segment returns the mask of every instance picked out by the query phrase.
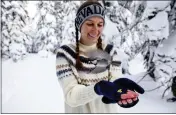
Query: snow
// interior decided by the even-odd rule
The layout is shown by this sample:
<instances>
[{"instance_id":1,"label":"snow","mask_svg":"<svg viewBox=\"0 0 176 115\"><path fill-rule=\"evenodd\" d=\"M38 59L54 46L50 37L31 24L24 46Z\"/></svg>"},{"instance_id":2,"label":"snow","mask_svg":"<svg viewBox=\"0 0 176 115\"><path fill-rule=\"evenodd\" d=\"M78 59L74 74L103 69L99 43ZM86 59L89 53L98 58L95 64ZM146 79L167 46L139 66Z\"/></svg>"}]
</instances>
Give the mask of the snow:
<instances>
[{"instance_id":1,"label":"snow","mask_svg":"<svg viewBox=\"0 0 176 115\"><path fill-rule=\"evenodd\" d=\"M148 0L147 5L149 8L162 9L166 7L168 4L169 6L170 1L149 1Z\"/></svg>"},{"instance_id":2,"label":"snow","mask_svg":"<svg viewBox=\"0 0 176 115\"><path fill-rule=\"evenodd\" d=\"M103 34L107 37L106 38L105 40L112 39L112 36L116 36L115 35L117 36L118 33L116 32L119 30L116 29L116 25L112 22L106 17L105 18L105 25L103 30ZM120 42L120 39L117 40ZM112 28L114 29L111 29ZM109 31L110 30L112 31Z\"/></svg>"},{"instance_id":3,"label":"snow","mask_svg":"<svg viewBox=\"0 0 176 115\"><path fill-rule=\"evenodd\" d=\"M63 93L56 76L55 65L55 55L49 55L48 58L43 58L39 55L34 55L32 54L23 60L22 60L17 63L13 63L12 60L3 61L2 64L2 113L64 113L64 97ZM152 92L147 92L140 96L139 100L140 99L139 103L135 106L131 108L127 109L122 108L118 106L117 107L120 113L176 113L176 103L166 103L165 99L161 99L160 90L157 90ZM152 89L156 84L148 77L139 83L145 89ZM136 63L140 62L139 58L136 58L135 63L131 63L130 69L137 67ZM140 74L136 76L131 76L129 77L137 82L141 76ZM133 69L133 73L140 73L143 69Z\"/></svg>"},{"instance_id":4,"label":"snow","mask_svg":"<svg viewBox=\"0 0 176 115\"><path fill-rule=\"evenodd\" d=\"M169 33L169 29L167 28L169 28L167 16L168 14L165 12L161 12L157 14L155 18L147 22L147 25L151 25L149 26L151 30L158 30L158 32L153 33L155 32L149 32L148 35L150 39L158 39L158 36L163 36L161 37L167 38ZM159 29L160 29L162 28L162 29L160 32Z\"/></svg>"},{"instance_id":5,"label":"snow","mask_svg":"<svg viewBox=\"0 0 176 115\"><path fill-rule=\"evenodd\" d=\"M176 32L175 32L169 36L168 39L168 40L163 41L163 43L164 45L156 50L157 54L159 52L161 52L167 55L171 55L175 54L174 51L176 47Z\"/></svg>"},{"instance_id":6,"label":"snow","mask_svg":"<svg viewBox=\"0 0 176 115\"><path fill-rule=\"evenodd\" d=\"M53 56L49 58L42 58L38 55L31 55L23 61L21 61L18 63L12 63L11 59L2 64L2 112L5 113L60 113L64 112L64 107L63 102L64 98L60 86L59 86L55 72L55 56Z\"/></svg>"},{"instance_id":7,"label":"snow","mask_svg":"<svg viewBox=\"0 0 176 115\"><path fill-rule=\"evenodd\" d=\"M35 16L36 10L36 6L35 8L36 2L34 1L28 1L27 10L30 18L31 16L33 18Z\"/></svg>"},{"instance_id":8,"label":"snow","mask_svg":"<svg viewBox=\"0 0 176 115\"><path fill-rule=\"evenodd\" d=\"M47 23L51 22L56 23L55 17L54 16L50 14L46 14L46 21Z\"/></svg>"},{"instance_id":9,"label":"snow","mask_svg":"<svg viewBox=\"0 0 176 115\"><path fill-rule=\"evenodd\" d=\"M138 54L135 58L135 59L129 62L129 72L133 75L134 75L138 74L142 72L146 72L146 68L145 70L144 67L143 62L144 64L143 59L143 58L141 54ZM132 66L136 65L135 66L135 67Z\"/></svg>"},{"instance_id":10,"label":"snow","mask_svg":"<svg viewBox=\"0 0 176 115\"><path fill-rule=\"evenodd\" d=\"M168 1L164 1L164 2L159 1L159 3L156 1L148 1L147 4L148 2L147 8L146 8L144 17L146 17L150 15L155 15L151 12L156 12L158 10L162 10L156 14L155 18L151 18L153 19L147 21L146 23L149 27L150 31L146 33L148 34L146 35L148 35L150 40L155 40L160 39L167 38L169 34L169 29L168 18L167 9L164 10L165 6L166 7L168 3ZM157 4L159 5L154 5ZM161 7L158 7L159 6Z\"/></svg>"},{"instance_id":11,"label":"snow","mask_svg":"<svg viewBox=\"0 0 176 115\"><path fill-rule=\"evenodd\" d=\"M10 59L2 62L2 113L64 113L64 96L56 75L55 66L55 55L51 54L45 50L52 48L50 43L46 48L40 51L38 55L34 54L28 54L26 58L15 63ZM169 103L165 101L167 97L171 96L170 92L164 99L160 99L163 92L163 88L152 91L148 91L160 85L152 80L149 76L145 77L141 82L140 80L145 73L143 62L143 58L141 54L138 54L134 59L129 62L129 72L133 75L131 76L125 75L121 77L127 77L135 81L141 85L146 91L144 94L139 96L139 103L135 106L131 108L127 109L122 108L117 105L117 109L119 110L119 113L176 113L176 103ZM147 21L147 24L152 31L146 32L150 40L155 39L162 39L163 37L167 38L160 47L156 49L156 53L163 54L176 57L176 38L176 32L169 36L168 27L168 20L166 11L168 9L157 14L156 17L149 21ZM107 41L112 41L113 36L115 39L115 43L119 44L121 39L115 24L111 22L107 17L106 20L105 28L103 32L105 36ZM156 9L164 9L170 1L148 1L147 4L146 16ZM67 25L64 26L71 29L65 29L63 33L66 37L71 37L74 29L69 21L70 17L72 20L73 16L69 15L70 16L62 21L68 21ZM31 18L34 18L37 14L35 5L39 2L29 1L27 9ZM24 47L18 44L9 45L12 52L17 54L24 51ZM25 27L26 32L29 28L33 34L33 32L37 26L37 17L35 20L31 20L30 27ZM118 52L118 53L123 61L127 60L128 56L124 54L121 47ZM156 69L161 69L166 70L171 75L173 70L169 67L165 65L162 65ZM46 33L47 28L44 28L38 32L40 33L34 35L40 36ZM47 15L47 21L55 23L54 19L51 15ZM128 44L126 44L126 48L130 46L132 42L131 36L128 35ZM51 36L47 39L51 40L53 44L55 43L54 36L51 29ZM161 76L165 76L159 82L165 81L166 77L170 77L165 74L157 73ZM63 40L62 44L66 44L69 42L73 42L68 39ZM135 40L141 40L135 33ZM176 64L173 62L172 67L176 68ZM11 28L10 23L12 22L8 21L10 29ZM160 30L156 32L152 30ZM131 18L128 18L130 23ZM18 54L17 57L13 57L18 59ZM76 3L79 4L80 2Z\"/></svg>"}]
</instances>

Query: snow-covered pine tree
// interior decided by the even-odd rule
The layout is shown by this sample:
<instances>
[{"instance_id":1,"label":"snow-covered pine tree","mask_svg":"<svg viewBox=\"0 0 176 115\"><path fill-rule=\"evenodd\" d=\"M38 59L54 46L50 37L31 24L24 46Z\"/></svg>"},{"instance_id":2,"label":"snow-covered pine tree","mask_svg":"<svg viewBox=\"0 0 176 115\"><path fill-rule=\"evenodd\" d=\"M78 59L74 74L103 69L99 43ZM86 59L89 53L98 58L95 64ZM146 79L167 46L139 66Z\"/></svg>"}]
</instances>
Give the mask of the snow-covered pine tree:
<instances>
[{"instance_id":1,"label":"snow-covered pine tree","mask_svg":"<svg viewBox=\"0 0 176 115\"><path fill-rule=\"evenodd\" d=\"M2 40L2 44L1 42L2 50L1 48L2 54L2 58L8 59L6 58L11 58L15 61L16 61L23 58L26 54L26 49L25 45L27 40L26 34L25 36L23 29L27 23L29 19L28 14L26 10L26 1L2 1L1 8L2 18L1 22Z\"/></svg>"},{"instance_id":2,"label":"snow-covered pine tree","mask_svg":"<svg viewBox=\"0 0 176 115\"><path fill-rule=\"evenodd\" d=\"M148 43L146 48L142 50L143 57L144 55L145 67L147 68L147 72L150 77L153 78L154 82L156 80L156 76L155 76L154 72L156 68L155 63L153 60L154 56L155 56L155 52L157 48L163 41L163 40L167 39L169 35L168 16L167 12L169 11L169 3L167 0L164 4L164 2L160 2L156 1L156 2L147 1L148 6L147 7L144 14L143 19L145 19L144 24L145 27L148 27L145 31L146 34L148 39L149 39L149 43ZM157 22L158 24L160 20L161 22L161 17L162 19L162 20L161 24L156 25ZM156 4L158 5L155 5Z\"/></svg>"},{"instance_id":3,"label":"snow-covered pine tree","mask_svg":"<svg viewBox=\"0 0 176 115\"><path fill-rule=\"evenodd\" d=\"M64 17L63 22L65 25L64 24L64 29L62 34L63 38L63 40L62 44L68 43L72 43L75 42L75 20L74 20L76 15L75 15L78 8L80 4L80 1L70 1L66 3L65 6L65 14L68 15Z\"/></svg>"},{"instance_id":4,"label":"snow-covered pine tree","mask_svg":"<svg viewBox=\"0 0 176 115\"><path fill-rule=\"evenodd\" d=\"M131 32L127 30L128 26L129 24L130 26L131 20L132 19L126 17L131 17L131 13L126 9L123 7L119 5L117 1L110 1L106 3L110 3L108 4L110 5L106 6L106 10L105 12L107 17L115 24L118 31L117 32L118 36L115 36L119 38L119 36L121 40L121 44L123 44L126 40L130 33ZM124 30L125 32L127 34L124 34Z\"/></svg>"},{"instance_id":5,"label":"snow-covered pine tree","mask_svg":"<svg viewBox=\"0 0 176 115\"><path fill-rule=\"evenodd\" d=\"M36 9L36 4L40 1L27 1L27 6L26 10L30 10L27 12L29 12L29 20L25 27L23 29L25 36L26 34L27 40L25 44L26 50L28 53L37 53L35 48L36 38L35 40L36 36L35 38L37 31L36 29L37 27L36 21L39 20L34 16L38 16L37 12L35 15L34 12L36 11L35 7ZM32 9L32 15L30 15L31 11L29 11ZM32 8L31 7L32 4Z\"/></svg>"},{"instance_id":6,"label":"snow-covered pine tree","mask_svg":"<svg viewBox=\"0 0 176 115\"><path fill-rule=\"evenodd\" d=\"M123 45L123 43L127 41L127 40L133 38L130 36L135 35L134 40L137 34L138 37L137 33L133 34L135 32L139 31L140 29L135 27L140 27L138 25L140 21L137 22L136 20L141 18L143 13L146 6L146 2L132 1L115 1L111 2L109 1L105 1L106 5L108 2L108 5L106 7L106 14L109 19L115 24L118 30L117 34L119 34L114 38L119 39L120 37L121 41L121 44L119 45ZM130 47L130 43L129 46L127 47ZM134 10L130 11L132 9ZM131 9L129 10L127 9Z\"/></svg>"},{"instance_id":7,"label":"snow-covered pine tree","mask_svg":"<svg viewBox=\"0 0 176 115\"><path fill-rule=\"evenodd\" d=\"M36 26L35 28L36 24L35 22L31 17L30 20L28 24L29 25L25 25L27 26L23 29L25 34L26 34L26 36L28 39L27 43L25 44L26 50L28 53L37 53L35 48L35 44L36 42L35 43L36 39L35 38L36 34L37 30L36 32ZM37 1L32 1L35 2Z\"/></svg>"},{"instance_id":8,"label":"snow-covered pine tree","mask_svg":"<svg viewBox=\"0 0 176 115\"><path fill-rule=\"evenodd\" d=\"M125 4L123 5L118 1L114 1L108 2L110 1L105 1L106 5L106 14L109 19L116 25L118 31L117 32L117 36L114 37L113 41L115 41L119 39L121 39L120 45L118 44L121 48L123 48L125 53L129 55L130 59L131 59L142 50L141 46L145 46L144 44L147 39L144 38L146 38L144 34L145 32L145 28L140 20L142 16L146 6L146 1L140 2L133 1L132 3L130 0L130 5L126 5L128 6L128 8L123 6L125 6ZM124 68L128 69L127 65L128 65L126 61L126 67ZM134 5L134 2L136 2L136 5ZM123 71L127 71L129 70L125 70ZM120 3L121 5L118 4ZM112 40L111 38L110 40ZM116 43L115 45L117 45ZM134 6L131 6L132 5Z\"/></svg>"},{"instance_id":9,"label":"snow-covered pine tree","mask_svg":"<svg viewBox=\"0 0 176 115\"><path fill-rule=\"evenodd\" d=\"M36 17L34 17L38 19L37 23L37 27L36 34L33 41L34 41L33 44L35 44L33 49L34 49L36 53L37 52L44 50L48 51L52 51L53 46L50 44L55 43L56 43L55 38L55 25L56 23L54 14L53 16L54 8L54 2L52 1L39 1L39 3L37 5L37 13Z\"/></svg>"},{"instance_id":10,"label":"snow-covered pine tree","mask_svg":"<svg viewBox=\"0 0 176 115\"><path fill-rule=\"evenodd\" d=\"M154 40L150 40L149 43L148 43L146 48L147 48L146 52L144 53L145 52L142 53L144 57L144 63L145 67L147 70L148 75L155 81L156 81L156 78L154 72L156 68L156 67L155 63L153 59L154 59L155 53L157 48L160 43L159 41ZM144 49L143 51L145 51Z\"/></svg>"},{"instance_id":11,"label":"snow-covered pine tree","mask_svg":"<svg viewBox=\"0 0 176 115\"><path fill-rule=\"evenodd\" d=\"M160 89L163 90L162 97L163 98L171 92L172 81L174 77L175 75L176 77L176 57L175 53L171 55L167 55L162 53L158 53L156 57L155 56L156 61L155 59L156 68L154 72L155 75L157 80L157 83ZM175 51L176 53L176 50Z\"/></svg>"},{"instance_id":12,"label":"snow-covered pine tree","mask_svg":"<svg viewBox=\"0 0 176 115\"><path fill-rule=\"evenodd\" d=\"M65 4L68 2L66 1L55 1L54 7L55 11L56 26L55 32L56 34L57 43L54 48L57 49L55 48L59 47L63 40L63 34L62 36L64 28L65 23L64 25L64 19L66 16L65 11L64 13L66 6L65 8Z\"/></svg>"},{"instance_id":13,"label":"snow-covered pine tree","mask_svg":"<svg viewBox=\"0 0 176 115\"><path fill-rule=\"evenodd\" d=\"M71 1L67 0L65 1L59 1L55 2L55 6L56 22L56 31L55 31L57 36L56 37L57 41L57 45L54 46L54 47L55 52L57 48L66 43L75 42L75 29L74 20L76 15L75 15L77 10L79 6L83 1Z\"/></svg>"},{"instance_id":14,"label":"snow-covered pine tree","mask_svg":"<svg viewBox=\"0 0 176 115\"><path fill-rule=\"evenodd\" d=\"M161 2L157 1L153 2L149 1L142 1L144 2L138 1L133 1L131 4L130 8L123 10L125 8L123 8L117 7L117 2L113 1L113 3L109 2L106 12L107 16L111 19L110 20L116 24L121 37L121 48L123 48L125 52L129 55L130 59L129 61L134 58L137 54L141 52L144 56L144 57L146 64L147 71L150 76L154 78L155 63L153 62L153 58L155 55L155 50L162 41L167 38L169 34L168 31L168 18L167 13L169 10L169 1ZM119 16L123 17L120 14L121 11L124 15L127 11L129 15L128 15L127 19L123 18L121 19L117 17ZM158 25L155 24L159 22L161 18L163 19L160 25L156 26ZM133 19L129 21L131 23L127 23L129 18ZM117 9L119 8L119 12ZM124 69L128 69L128 66L127 68ZM126 20L121 20L124 19ZM123 23L120 22L122 21Z\"/></svg>"},{"instance_id":15,"label":"snow-covered pine tree","mask_svg":"<svg viewBox=\"0 0 176 115\"><path fill-rule=\"evenodd\" d=\"M127 0L123 1L118 1L118 4L127 9L130 10L131 5L133 1L134 0Z\"/></svg>"},{"instance_id":16,"label":"snow-covered pine tree","mask_svg":"<svg viewBox=\"0 0 176 115\"><path fill-rule=\"evenodd\" d=\"M160 45L154 53L156 53L155 54L152 59L152 63L153 61L155 65L153 66L154 68L153 74L154 74L157 86L157 87L150 90L148 91L152 91L156 89L159 89L163 91L160 95L161 95L163 99L166 95L171 94L171 87L174 76L176 76L176 51L175 40L176 34L175 32L168 36L168 39L164 40L162 44L163 45ZM148 57L151 56L153 55L148 55ZM152 66L153 65L149 66L152 67ZM167 100L170 101L170 99ZM150 59L149 57L148 59ZM153 53L153 50L152 51Z\"/></svg>"},{"instance_id":17,"label":"snow-covered pine tree","mask_svg":"<svg viewBox=\"0 0 176 115\"><path fill-rule=\"evenodd\" d=\"M74 22L75 12L80 2L81 1L40 1L38 5L38 17L40 17L38 20L37 29L37 33L35 39L35 46L36 52L40 51L41 50L45 50L50 51L54 53L57 48L61 45L64 44L64 41L70 41L68 40L74 41L74 30L75 32Z\"/></svg>"}]
</instances>

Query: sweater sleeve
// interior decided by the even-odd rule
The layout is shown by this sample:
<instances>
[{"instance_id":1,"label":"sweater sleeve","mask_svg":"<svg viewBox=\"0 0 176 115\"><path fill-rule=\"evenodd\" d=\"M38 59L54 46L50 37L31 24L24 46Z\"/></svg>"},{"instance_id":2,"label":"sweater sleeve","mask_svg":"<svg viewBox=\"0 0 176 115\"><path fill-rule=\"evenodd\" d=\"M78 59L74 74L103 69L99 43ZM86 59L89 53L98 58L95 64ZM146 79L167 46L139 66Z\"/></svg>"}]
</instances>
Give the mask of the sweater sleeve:
<instances>
[{"instance_id":1,"label":"sweater sleeve","mask_svg":"<svg viewBox=\"0 0 176 115\"><path fill-rule=\"evenodd\" d=\"M56 72L58 79L59 82L61 87L62 87L65 98L65 101L69 106L74 107L75 107L86 104L87 103L94 100L94 99L98 97L94 90L94 85L87 86L79 84L78 83L77 79L75 78L75 74L73 73L73 69L71 68L69 63L65 57L61 56L56 58Z\"/></svg>"}]
</instances>

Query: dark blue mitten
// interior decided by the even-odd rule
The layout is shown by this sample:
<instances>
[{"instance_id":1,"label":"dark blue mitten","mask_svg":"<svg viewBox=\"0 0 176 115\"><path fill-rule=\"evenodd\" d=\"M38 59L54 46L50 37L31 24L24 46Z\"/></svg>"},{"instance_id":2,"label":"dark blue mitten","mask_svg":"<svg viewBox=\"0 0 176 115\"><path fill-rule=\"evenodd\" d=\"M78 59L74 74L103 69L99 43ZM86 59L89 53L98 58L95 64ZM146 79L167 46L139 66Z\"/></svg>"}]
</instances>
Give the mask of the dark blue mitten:
<instances>
[{"instance_id":1,"label":"dark blue mitten","mask_svg":"<svg viewBox=\"0 0 176 115\"><path fill-rule=\"evenodd\" d=\"M118 86L122 87L121 91L124 92L123 90L125 89L126 92L127 89L133 91L137 91L139 93L143 94L145 92L144 89L133 81L127 78L120 78L118 79L113 82L116 86L116 87L120 87ZM102 98L102 100L105 104L116 103L120 100L115 99L117 100L113 100L105 96ZM128 108L132 107L138 103L139 99L137 97L137 100L132 102L133 103L128 103L124 105L125 104L120 105L121 107Z\"/></svg>"},{"instance_id":2,"label":"dark blue mitten","mask_svg":"<svg viewBox=\"0 0 176 115\"><path fill-rule=\"evenodd\" d=\"M127 92L127 89L124 89L124 87L122 92L118 92L119 89L122 89L122 87L118 86L112 82L107 81L103 80L95 84L94 89L95 91L98 95L102 95L110 99L115 100L120 100L121 98L121 94L123 94Z\"/></svg>"},{"instance_id":3,"label":"dark blue mitten","mask_svg":"<svg viewBox=\"0 0 176 115\"><path fill-rule=\"evenodd\" d=\"M130 90L135 91L141 94L143 94L145 92L143 88L133 81L127 78L118 78L120 79L116 79L113 83L117 86L121 85L119 86L124 87Z\"/></svg>"}]
</instances>

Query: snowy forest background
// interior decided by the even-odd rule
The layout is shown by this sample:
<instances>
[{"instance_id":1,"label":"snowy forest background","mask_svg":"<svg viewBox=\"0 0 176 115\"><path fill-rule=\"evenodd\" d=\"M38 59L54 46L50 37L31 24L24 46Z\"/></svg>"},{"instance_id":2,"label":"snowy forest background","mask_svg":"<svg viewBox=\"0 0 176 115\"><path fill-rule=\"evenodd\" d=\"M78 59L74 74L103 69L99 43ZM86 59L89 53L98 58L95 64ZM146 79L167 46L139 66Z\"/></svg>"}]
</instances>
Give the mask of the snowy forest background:
<instances>
[{"instance_id":1,"label":"snowy forest background","mask_svg":"<svg viewBox=\"0 0 176 115\"><path fill-rule=\"evenodd\" d=\"M142 60L146 71L139 81L142 81L144 77L151 77L156 84L159 84L157 88L162 88L163 92L161 97L163 97L171 92L172 79L176 74L176 45L173 45L171 50L167 52L158 51L158 49L162 49L164 42L171 37L176 35L176 1L132 1L105 1L106 9L106 27L110 22L114 29L112 30L105 30L103 34L102 38L109 43L117 47L117 50L124 52L125 56L123 60L123 74L132 74L129 70L129 62L134 59L137 55L141 55L143 57ZM76 10L83 1L72 1L67 0L63 1L1 1L1 56L3 62L7 60L12 59L16 64L20 60L24 60L30 54L38 54L42 56L47 58L48 54L55 54L55 50L60 46L67 43L75 42L75 31L74 22ZM163 48L166 50L168 48Z\"/></svg>"}]
</instances>

